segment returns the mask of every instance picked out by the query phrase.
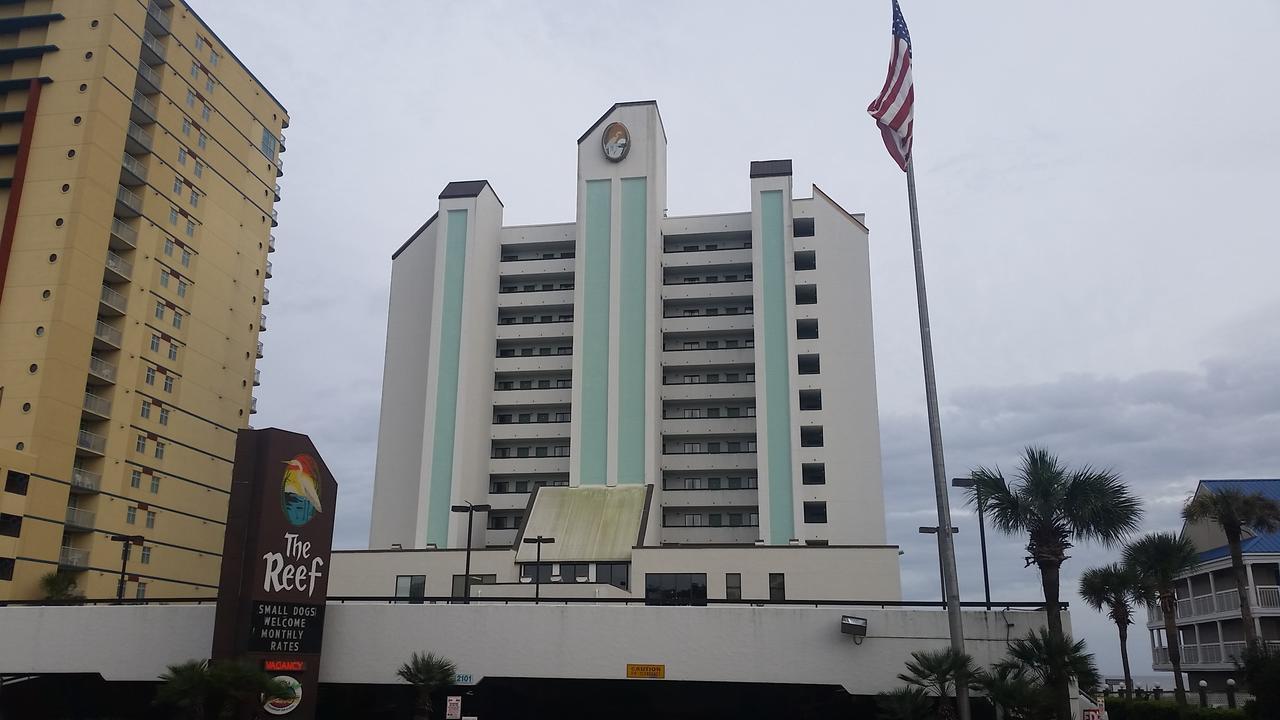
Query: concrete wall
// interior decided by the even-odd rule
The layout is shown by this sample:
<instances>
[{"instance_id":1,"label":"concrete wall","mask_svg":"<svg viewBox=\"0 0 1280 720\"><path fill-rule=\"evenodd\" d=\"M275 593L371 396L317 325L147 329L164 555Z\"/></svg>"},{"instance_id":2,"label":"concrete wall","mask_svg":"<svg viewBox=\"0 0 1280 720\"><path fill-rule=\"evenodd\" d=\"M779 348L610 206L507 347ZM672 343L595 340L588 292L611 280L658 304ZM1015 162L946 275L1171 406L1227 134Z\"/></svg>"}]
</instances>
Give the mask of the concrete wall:
<instances>
[{"instance_id":1,"label":"concrete wall","mask_svg":"<svg viewBox=\"0 0 1280 720\"><path fill-rule=\"evenodd\" d=\"M330 604L327 611L321 681L332 683L397 684L395 670L413 651L432 651L447 656L478 682L483 676L624 679L627 663L664 663L668 680L837 684L856 694L872 694L902 684L896 679L911 651L946 646L947 620L944 612L864 607L636 607L600 605L569 606ZM13 673L101 672L108 680L153 680L170 664L208 654L214 606L0 607L0 672ZM1002 657L1007 637L1021 635L1044 622L1043 612L965 612L966 649L984 666ZM847 613L868 619L868 636L860 646L840 632L840 618Z\"/></svg>"}]
</instances>

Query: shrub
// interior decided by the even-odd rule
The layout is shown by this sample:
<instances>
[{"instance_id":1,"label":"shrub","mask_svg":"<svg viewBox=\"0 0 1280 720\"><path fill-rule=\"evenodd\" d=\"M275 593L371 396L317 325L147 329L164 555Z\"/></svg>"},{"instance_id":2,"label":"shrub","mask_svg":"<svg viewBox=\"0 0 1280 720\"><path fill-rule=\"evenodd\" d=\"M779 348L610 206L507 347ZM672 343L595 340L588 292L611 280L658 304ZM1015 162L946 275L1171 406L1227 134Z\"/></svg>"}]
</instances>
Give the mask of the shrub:
<instances>
[{"instance_id":1,"label":"shrub","mask_svg":"<svg viewBox=\"0 0 1280 720\"><path fill-rule=\"evenodd\" d=\"M1201 708L1197 706L1189 706L1180 710L1176 703L1169 701L1139 700L1129 700L1121 698L1107 699L1106 706L1109 720L1247 720L1247 715L1240 709Z\"/></svg>"}]
</instances>

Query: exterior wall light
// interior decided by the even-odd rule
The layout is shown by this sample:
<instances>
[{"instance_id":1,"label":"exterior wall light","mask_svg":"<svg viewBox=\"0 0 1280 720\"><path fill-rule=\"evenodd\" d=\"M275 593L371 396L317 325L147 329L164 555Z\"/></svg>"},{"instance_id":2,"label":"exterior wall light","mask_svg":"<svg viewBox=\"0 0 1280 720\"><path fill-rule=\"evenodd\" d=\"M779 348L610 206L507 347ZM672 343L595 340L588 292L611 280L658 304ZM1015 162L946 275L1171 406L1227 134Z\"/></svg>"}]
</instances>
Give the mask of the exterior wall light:
<instances>
[{"instance_id":1,"label":"exterior wall light","mask_svg":"<svg viewBox=\"0 0 1280 720\"><path fill-rule=\"evenodd\" d=\"M868 622L866 618L854 616L845 615L841 617L840 629L842 634L851 635L856 645L861 645L866 636L867 632Z\"/></svg>"}]
</instances>

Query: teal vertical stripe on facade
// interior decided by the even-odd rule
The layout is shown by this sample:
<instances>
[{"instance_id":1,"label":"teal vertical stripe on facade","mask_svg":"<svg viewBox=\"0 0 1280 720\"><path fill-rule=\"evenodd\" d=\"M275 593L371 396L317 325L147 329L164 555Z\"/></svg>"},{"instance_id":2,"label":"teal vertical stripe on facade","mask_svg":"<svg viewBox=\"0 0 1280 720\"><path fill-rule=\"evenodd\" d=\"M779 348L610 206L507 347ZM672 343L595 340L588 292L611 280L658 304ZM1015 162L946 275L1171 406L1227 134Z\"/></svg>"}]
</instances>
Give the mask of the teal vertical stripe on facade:
<instances>
[{"instance_id":1,"label":"teal vertical stripe on facade","mask_svg":"<svg viewBox=\"0 0 1280 720\"><path fill-rule=\"evenodd\" d=\"M446 232L444 266L441 276L443 287L440 316L441 328L438 355L437 395L435 407L426 542L445 548L450 511L452 478L458 397L459 367L468 211L464 210L448 210L446 216Z\"/></svg>"},{"instance_id":2,"label":"teal vertical stripe on facade","mask_svg":"<svg viewBox=\"0 0 1280 720\"><path fill-rule=\"evenodd\" d=\"M581 383L580 447L572 448L579 458L579 482L584 485L607 483L607 464L610 320L611 224L611 180L599 180L586 182L583 273L580 281L584 285L582 347L573 349L582 356L582 378L573 380Z\"/></svg>"},{"instance_id":3,"label":"teal vertical stripe on facade","mask_svg":"<svg viewBox=\"0 0 1280 720\"><path fill-rule=\"evenodd\" d=\"M625 178L621 181L620 298L618 358L619 370L617 479L619 484L645 482L646 396L647 251L647 178Z\"/></svg>"},{"instance_id":4,"label":"teal vertical stripe on facade","mask_svg":"<svg viewBox=\"0 0 1280 720\"><path fill-rule=\"evenodd\" d=\"M765 372L764 377L767 408L766 434L770 537L770 544L784 544L794 537L794 522L789 374L790 362L786 313L787 305L783 193L779 191L761 192L761 202L763 327Z\"/></svg>"}]
</instances>

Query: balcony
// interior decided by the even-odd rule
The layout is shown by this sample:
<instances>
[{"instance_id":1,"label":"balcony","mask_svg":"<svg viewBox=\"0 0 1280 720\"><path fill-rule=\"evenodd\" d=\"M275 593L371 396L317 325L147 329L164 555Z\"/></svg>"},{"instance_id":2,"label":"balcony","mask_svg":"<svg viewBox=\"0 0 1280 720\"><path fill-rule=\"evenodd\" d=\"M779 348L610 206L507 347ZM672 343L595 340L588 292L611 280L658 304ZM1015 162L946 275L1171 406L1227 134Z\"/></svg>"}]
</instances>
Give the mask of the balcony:
<instances>
[{"instance_id":1,"label":"balcony","mask_svg":"<svg viewBox=\"0 0 1280 720\"><path fill-rule=\"evenodd\" d=\"M147 177L147 171L145 165L136 158L126 153L122 157L120 180L120 185L131 186L135 186L145 184Z\"/></svg>"},{"instance_id":2,"label":"balcony","mask_svg":"<svg viewBox=\"0 0 1280 720\"><path fill-rule=\"evenodd\" d=\"M282 158L277 157L275 161L277 169L277 177L282 177L284 173L283 170L284 163Z\"/></svg>"},{"instance_id":3,"label":"balcony","mask_svg":"<svg viewBox=\"0 0 1280 720\"><path fill-rule=\"evenodd\" d=\"M276 243L274 235L269 235L268 243L267 248L268 253L272 253L276 251Z\"/></svg>"},{"instance_id":4,"label":"balcony","mask_svg":"<svg viewBox=\"0 0 1280 720\"><path fill-rule=\"evenodd\" d=\"M149 65L145 64L139 64L135 87L146 95L156 94L160 92L162 83L161 74Z\"/></svg>"},{"instance_id":5,"label":"balcony","mask_svg":"<svg viewBox=\"0 0 1280 720\"><path fill-rule=\"evenodd\" d=\"M124 315L127 308L127 297L104 284L101 288L99 313L105 315Z\"/></svg>"},{"instance_id":6,"label":"balcony","mask_svg":"<svg viewBox=\"0 0 1280 720\"><path fill-rule=\"evenodd\" d=\"M278 227L278 211L272 208L271 215L272 219L271 222L271 227Z\"/></svg>"},{"instance_id":7,"label":"balcony","mask_svg":"<svg viewBox=\"0 0 1280 720\"><path fill-rule=\"evenodd\" d=\"M266 318L265 314L260 314L259 331L261 332L267 330L266 322Z\"/></svg>"},{"instance_id":8,"label":"balcony","mask_svg":"<svg viewBox=\"0 0 1280 720\"><path fill-rule=\"evenodd\" d=\"M121 331L114 328L99 319L96 324L94 334L94 349L109 349L120 350L122 342L122 335Z\"/></svg>"},{"instance_id":9,"label":"balcony","mask_svg":"<svg viewBox=\"0 0 1280 720\"><path fill-rule=\"evenodd\" d=\"M108 250L105 266L107 282L114 282L118 283L129 282L131 279L133 269L131 263L115 253Z\"/></svg>"},{"instance_id":10,"label":"balcony","mask_svg":"<svg viewBox=\"0 0 1280 720\"><path fill-rule=\"evenodd\" d=\"M1181 645L1181 664L1184 669L1213 669L1224 670L1235 669L1247 644L1242 641L1219 642ZM1169 671L1172 667L1167 647L1152 647L1153 669ZM1266 641L1266 645L1274 650L1280 648L1280 641Z\"/></svg>"},{"instance_id":11,"label":"balcony","mask_svg":"<svg viewBox=\"0 0 1280 720\"><path fill-rule=\"evenodd\" d=\"M131 121L129 124L126 137L126 151L131 154L138 155L150 153L152 148L152 136L142 127Z\"/></svg>"},{"instance_id":12,"label":"balcony","mask_svg":"<svg viewBox=\"0 0 1280 720\"><path fill-rule=\"evenodd\" d=\"M731 281L686 283L678 281L665 282L661 290L663 300L697 300L731 298L751 298L753 294L753 285L751 280Z\"/></svg>"},{"instance_id":13,"label":"balcony","mask_svg":"<svg viewBox=\"0 0 1280 720\"><path fill-rule=\"evenodd\" d=\"M263 358L263 342L259 340L256 344L256 357L259 359Z\"/></svg>"},{"instance_id":14,"label":"balcony","mask_svg":"<svg viewBox=\"0 0 1280 720\"><path fill-rule=\"evenodd\" d=\"M142 201L140 197L125 187L119 186L117 192L115 210L116 215L122 217L135 217L141 214Z\"/></svg>"},{"instance_id":15,"label":"balcony","mask_svg":"<svg viewBox=\"0 0 1280 720\"><path fill-rule=\"evenodd\" d=\"M150 124L156 122L157 114L156 104L140 91L135 89L133 96L133 105L131 111L131 119L135 122L141 124Z\"/></svg>"},{"instance_id":16,"label":"balcony","mask_svg":"<svg viewBox=\"0 0 1280 720\"><path fill-rule=\"evenodd\" d=\"M754 435L756 431L756 417L685 418L677 418L664 418L661 425L663 435Z\"/></svg>"},{"instance_id":17,"label":"balcony","mask_svg":"<svg viewBox=\"0 0 1280 720\"><path fill-rule=\"evenodd\" d=\"M269 297L269 289L264 287L263 291L262 300L262 305L264 306L270 304Z\"/></svg>"},{"instance_id":18,"label":"balcony","mask_svg":"<svg viewBox=\"0 0 1280 720\"><path fill-rule=\"evenodd\" d=\"M737 314L702 315L687 315L665 316L661 322L662 331L666 333L704 333L718 331L736 331L749 333L754 327L754 316L750 313L739 313Z\"/></svg>"},{"instance_id":19,"label":"balcony","mask_svg":"<svg viewBox=\"0 0 1280 720\"><path fill-rule=\"evenodd\" d=\"M272 270L273 266L271 261L267 261L265 265L265 278L273 278Z\"/></svg>"},{"instance_id":20,"label":"balcony","mask_svg":"<svg viewBox=\"0 0 1280 720\"><path fill-rule=\"evenodd\" d=\"M257 397L251 397L250 414L255 414L258 412L257 407Z\"/></svg>"},{"instance_id":21,"label":"balcony","mask_svg":"<svg viewBox=\"0 0 1280 720\"><path fill-rule=\"evenodd\" d=\"M137 231L118 218L113 218L109 239L109 247L114 250L126 250L136 249L137 239Z\"/></svg>"},{"instance_id":22,"label":"balcony","mask_svg":"<svg viewBox=\"0 0 1280 720\"><path fill-rule=\"evenodd\" d=\"M62 546L60 549L58 564L60 568L78 570L82 570L87 568L89 563L89 555L88 551L66 546Z\"/></svg>"},{"instance_id":23,"label":"balcony","mask_svg":"<svg viewBox=\"0 0 1280 720\"><path fill-rule=\"evenodd\" d=\"M663 490L661 497L663 508L752 508L752 512L758 501L757 489L683 490Z\"/></svg>"},{"instance_id":24,"label":"balcony","mask_svg":"<svg viewBox=\"0 0 1280 720\"><path fill-rule=\"evenodd\" d=\"M703 452L699 453L664 453L659 460L660 469L664 471L753 470L757 468L757 454L753 452L726 452L712 453Z\"/></svg>"},{"instance_id":25,"label":"balcony","mask_svg":"<svg viewBox=\"0 0 1280 720\"><path fill-rule=\"evenodd\" d=\"M1190 598L1182 598L1177 601L1175 618L1180 621L1223 614L1238 617L1240 609L1239 595L1236 588ZM1280 586L1254 586L1252 606L1255 611L1280 608ZM1155 628L1163 624L1163 612L1156 606L1148 611L1148 625Z\"/></svg>"},{"instance_id":26,"label":"balcony","mask_svg":"<svg viewBox=\"0 0 1280 720\"><path fill-rule=\"evenodd\" d=\"M260 369L255 368L253 376L253 381L252 383L255 388L261 385L261 373Z\"/></svg>"},{"instance_id":27,"label":"balcony","mask_svg":"<svg viewBox=\"0 0 1280 720\"><path fill-rule=\"evenodd\" d=\"M103 456L105 453L105 438L89 431L81 429L78 433L76 444L77 450L82 451L87 454L97 456Z\"/></svg>"},{"instance_id":28,"label":"balcony","mask_svg":"<svg viewBox=\"0 0 1280 720\"><path fill-rule=\"evenodd\" d=\"M722 526L718 527L700 526L664 526L661 530L662 543L697 544L754 544L760 537L760 528L756 526Z\"/></svg>"},{"instance_id":29,"label":"balcony","mask_svg":"<svg viewBox=\"0 0 1280 720\"><path fill-rule=\"evenodd\" d=\"M501 373L508 372L559 371L568 371L572 370L573 358L572 354L553 355L540 355L501 357L495 358L494 366L495 372Z\"/></svg>"},{"instance_id":30,"label":"balcony","mask_svg":"<svg viewBox=\"0 0 1280 720\"><path fill-rule=\"evenodd\" d=\"M101 478L100 474L91 472L82 468L73 468L70 479L70 489L72 493L88 494L97 493L100 487Z\"/></svg>"},{"instance_id":31,"label":"balcony","mask_svg":"<svg viewBox=\"0 0 1280 720\"><path fill-rule=\"evenodd\" d=\"M684 350L680 349L664 350L661 357L663 367L669 369L696 367L728 365L752 365L755 360L755 352L754 347L737 348L699 349Z\"/></svg>"},{"instance_id":32,"label":"balcony","mask_svg":"<svg viewBox=\"0 0 1280 720\"><path fill-rule=\"evenodd\" d=\"M745 270L749 270L752 262L751 248L733 248L735 249L664 252L662 262L664 268L694 268L717 269L736 266L740 266Z\"/></svg>"},{"instance_id":33,"label":"balcony","mask_svg":"<svg viewBox=\"0 0 1280 720\"><path fill-rule=\"evenodd\" d=\"M274 201L277 202L281 201L281 185L278 183L274 183Z\"/></svg>"},{"instance_id":34,"label":"balcony","mask_svg":"<svg viewBox=\"0 0 1280 720\"><path fill-rule=\"evenodd\" d=\"M115 365L95 355L91 355L89 365L90 382L95 380L100 380L102 384L108 384L115 383L117 372Z\"/></svg>"},{"instance_id":35,"label":"balcony","mask_svg":"<svg viewBox=\"0 0 1280 720\"><path fill-rule=\"evenodd\" d=\"M143 63L150 66L163 65L166 57L166 46L152 34L144 31L142 36L141 57Z\"/></svg>"},{"instance_id":36,"label":"balcony","mask_svg":"<svg viewBox=\"0 0 1280 720\"><path fill-rule=\"evenodd\" d=\"M518 533L518 529L486 529L484 542L486 547L509 547L514 545ZM473 584L473 593L475 591Z\"/></svg>"},{"instance_id":37,"label":"balcony","mask_svg":"<svg viewBox=\"0 0 1280 720\"><path fill-rule=\"evenodd\" d=\"M94 512L73 507L67 507L65 517L65 527L67 531L92 532L95 528L94 524L95 516Z\"/></svg>"},{"instance_id":38,"label":"balcony","mask_svg":"<svg viewBox=\"0 0 1280 720\"><path fill-rule=\"evenodd\" d=\"M105 420L110 418L111 404L110 400L94 394L86 392L84 395L83 408L84 412L88 414Z\"/></svg>"},{"instance_id":39,"label":"balcony","mask_svg":"<svg viewBox=\"0 0 1280 720\"><path fill-rule=\"evenodd\" d=\"M489 474L525 474L548 473L569 473L570 458L566 456L548 456L546 457L521 457L491 458L489 465Z\"/></svg>"},{"instance_id":40,"label":"balcony","mask_svg":"<svg viewBox=\"0 0 1280 720\"><path fill-rule=\"evenodd\" d=\"M522 389L496 389L492 394L494 406L518 406L524 408L530 408L540 406L565 406L570 404L572 389L567 387L538 388L533 387Z\"/></svg>"},{"instance_id":41,"label":"balcony","mask_svg":"<svg viewBox=\"0 0 1280 720\"><path fill-rule=\"evenodd\" d=\"M499 308L536 308L554 306L572 307L574 299L574 289L556 289L543 291L501 292L498 296L497 303Z\"/></svg>"},{"instance_id":42,"label":"balcony","mask_svg":"<svg viewBox=\"0 0 1280 720\"><path fill-rule=\"evenodd\" d=\"M572 337L574 324L572 320L554 320L549 322L505 323L497 325L495 332L495 339L500 341L504 340L565 339L564 345L569 345Z\"/></svg>"},{"instance_id":43,"label":"balcony","mask_svg":"<svg viewBox=\"0 0 1280 720\"><path fill-rule=\"evenodd\" d=\"M674 382L664 383L660 389L661 400L707 400L742 399L755 397L755 381L742 382L696 383L684 383Z\"/></svg>"},{"instance_id":44,"label":"balcony","mask_svg":"<svg viewBox=\"0 0 1280 720\"><path fill-rule=\"evenodd\" d=\"M161 6L152 0L147 6L146 29L156 35L162 36L169 33L170 21L168 15Z\"/></svg>"},{"instance_id":45,"label":"balcony","mask_svg":"<svg viewBox=\"0 0 1280 720\"><path fill-rule=\"evenodd\" d=\"M499 265L500 276L504 278L512 278L522 276L555 275L573 274L575 265L575 258L559 258L537 259L502 261Z\"/></svg>"},{"instance_id":46,"label":"balcony","mask_svg":"<svg viewBox=\"0 0 1280 720\"><path fill-rule=\"evenodd\" d=\"M569 437L571 424L568 420L559 421L514 423L493 423L491 427L491 439L496 440L531 439L553 439Z\"/></svg>"}]
</instances>

